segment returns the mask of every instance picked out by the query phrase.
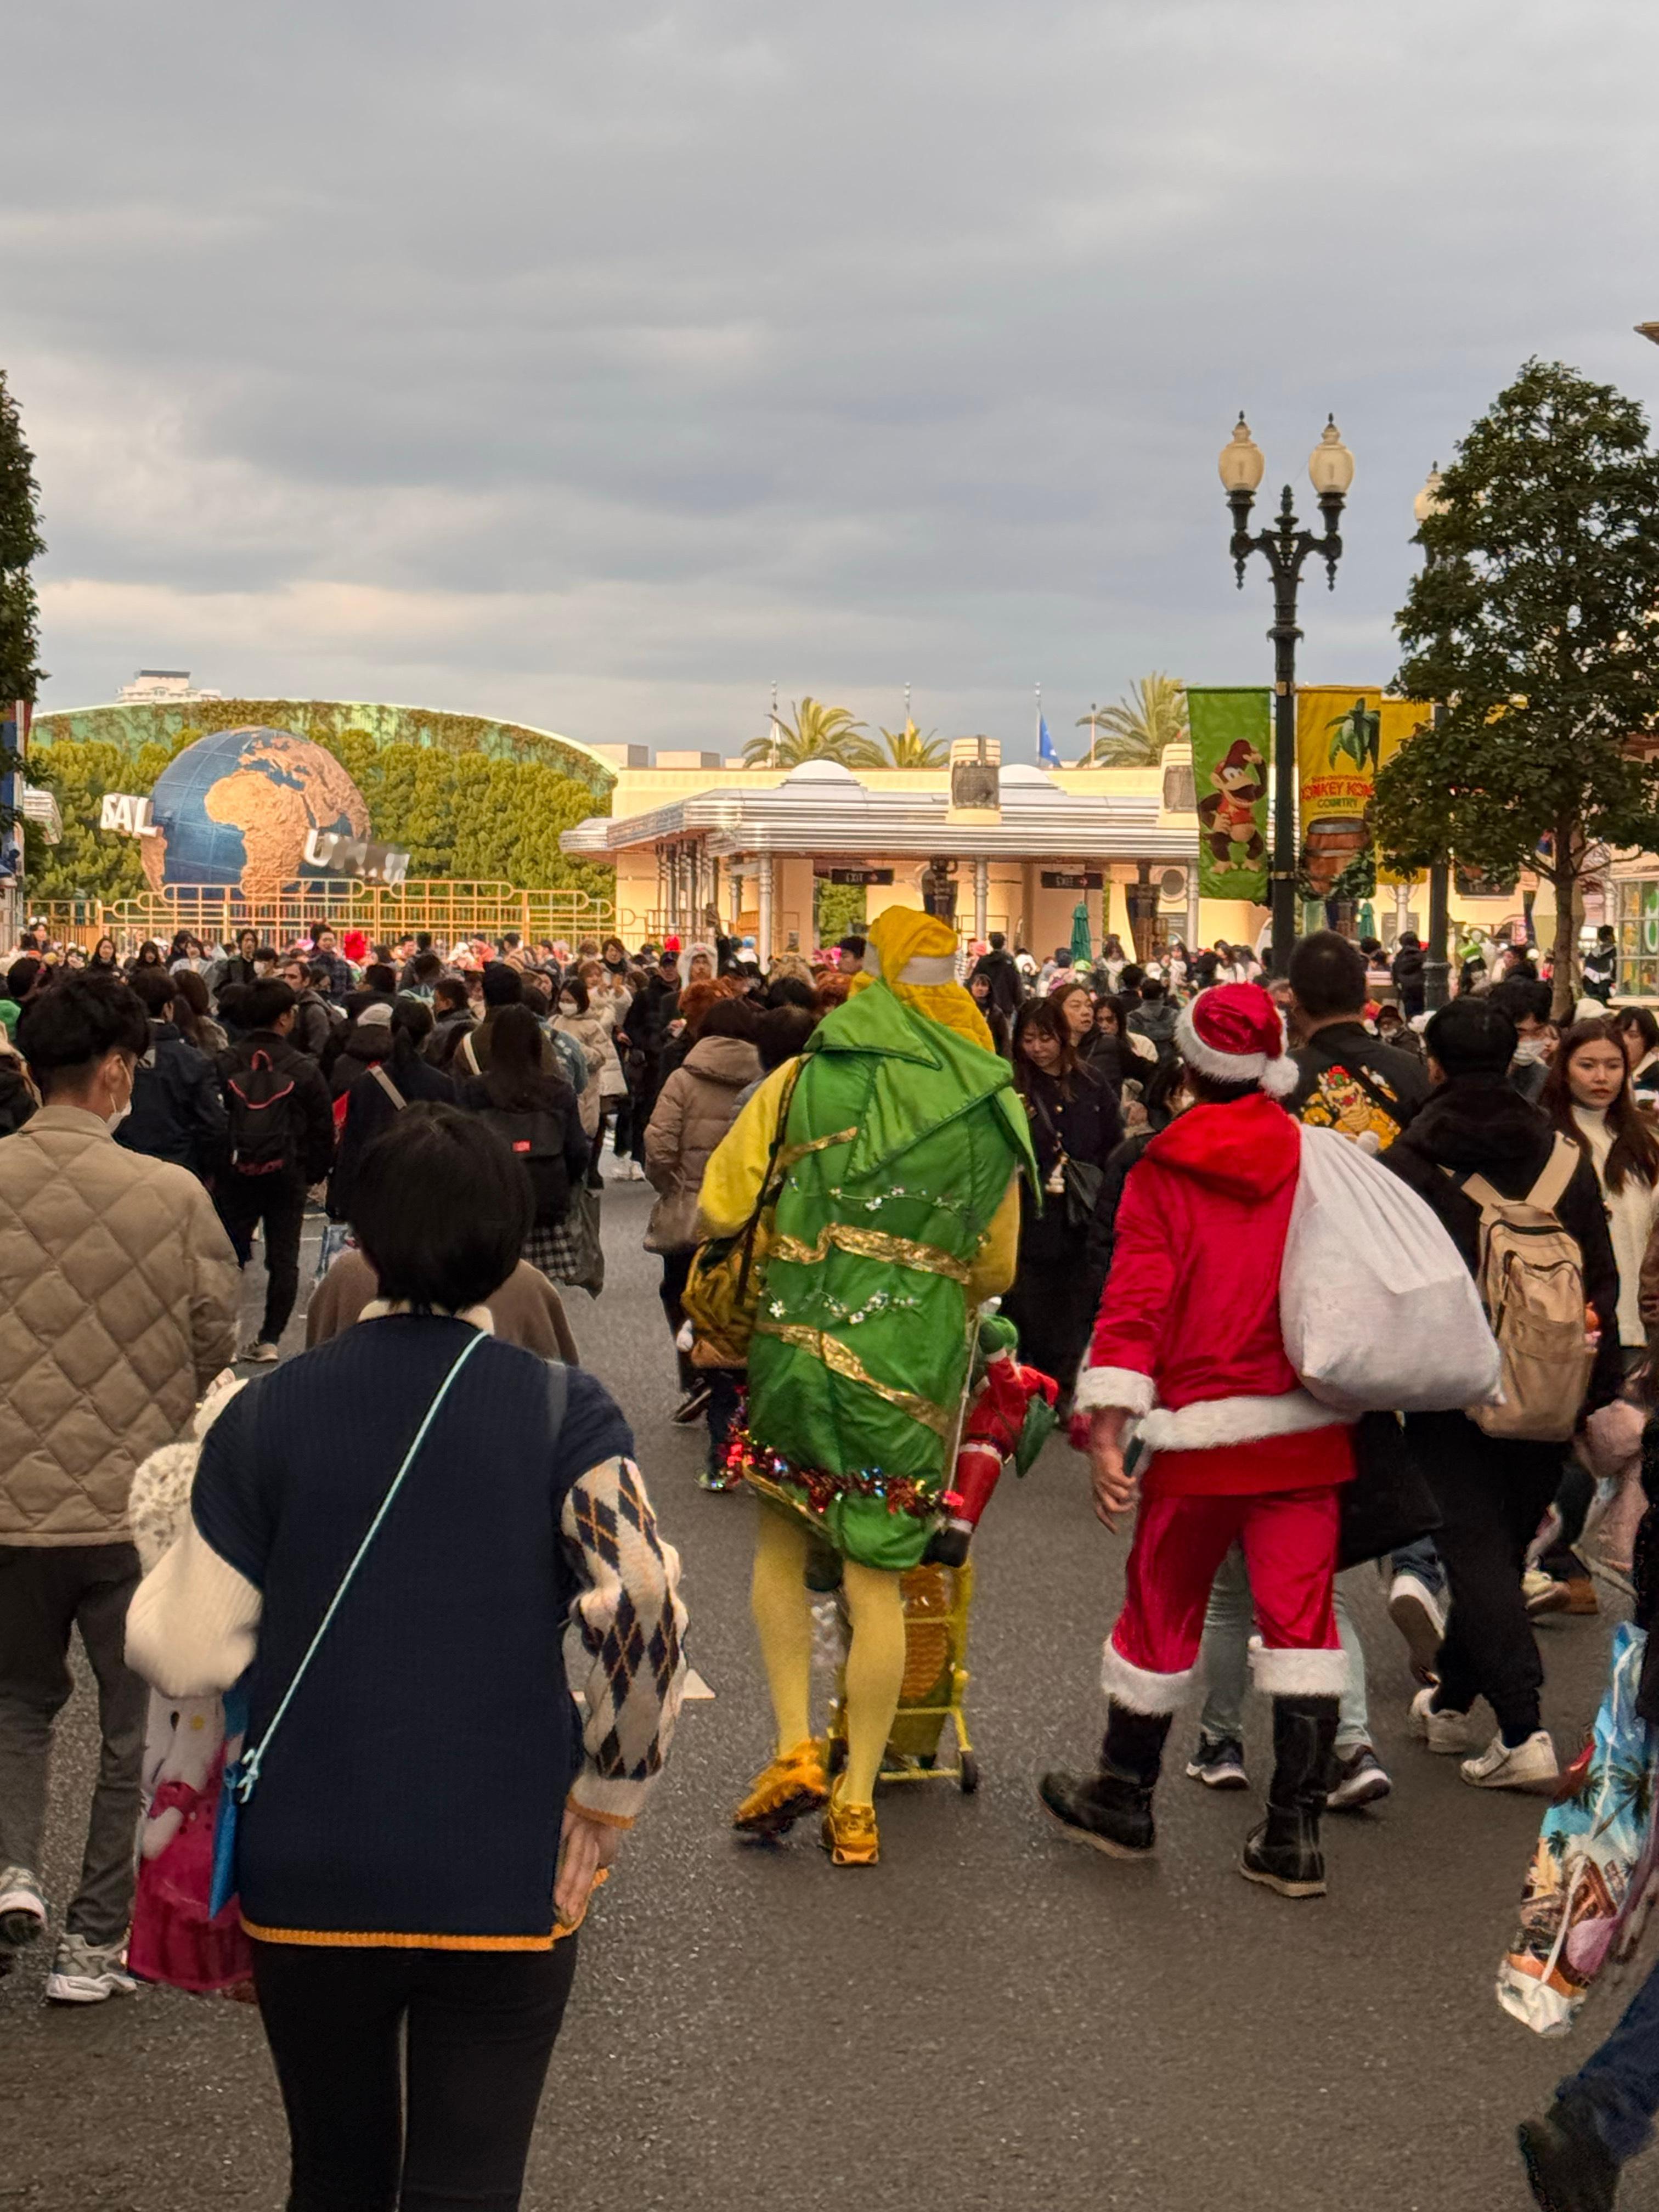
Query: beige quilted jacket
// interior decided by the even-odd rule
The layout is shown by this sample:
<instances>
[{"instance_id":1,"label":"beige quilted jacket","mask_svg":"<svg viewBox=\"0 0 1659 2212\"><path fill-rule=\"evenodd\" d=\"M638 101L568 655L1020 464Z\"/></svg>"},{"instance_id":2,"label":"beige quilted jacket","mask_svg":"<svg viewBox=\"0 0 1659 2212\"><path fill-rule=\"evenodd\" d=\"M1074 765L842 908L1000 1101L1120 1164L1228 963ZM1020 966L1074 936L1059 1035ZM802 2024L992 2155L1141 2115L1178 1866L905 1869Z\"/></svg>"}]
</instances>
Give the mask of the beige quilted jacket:
<instances>
[{"instance_id":1,"label":"beige quilted jacket","mask_svg":"<svg viewBox=\"0 0 1659 2212\"><path fill-rule=\"evenodd\" d=\"M152 1450L187 1433L198 1395L234 1356L240 1291L234 1255L204 1188L188 1170L125 1151L97 1116L75 1106L47 1104L17 1133L0 1142L0 1546L65 1547L127 1540L129 1495L135 1469Z\"/></svg>"}]
</instances>

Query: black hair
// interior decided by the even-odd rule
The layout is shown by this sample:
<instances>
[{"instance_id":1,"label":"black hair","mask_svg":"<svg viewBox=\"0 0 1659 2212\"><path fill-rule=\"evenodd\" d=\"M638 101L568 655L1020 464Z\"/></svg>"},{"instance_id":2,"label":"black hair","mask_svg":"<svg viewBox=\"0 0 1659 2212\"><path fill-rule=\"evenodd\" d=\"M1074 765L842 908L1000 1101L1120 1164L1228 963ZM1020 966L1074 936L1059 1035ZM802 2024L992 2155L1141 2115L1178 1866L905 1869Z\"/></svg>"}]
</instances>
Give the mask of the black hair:
<instances>
[{"instance_id":1,"label":"black hair","mask_svg":"<svg viewBox=\"0 0 1659 2212\"><path fill-rule=\"evenodd\" d=\"M990 950L999 951L1006 949L1006 940L1005 933L993 931L988 935L988 945Z\"/></svg>"},{"instance_id":2,"label":"black hair","mask_svg":"<svg viewBox=\"0 0 1659 2212\"><path fill-rule=\"evenodd\" d=\"M166 1011L173 1005L176 995L175 978L168 970L152 969L137 970L130 986L143 1005L148 1017L152 1019L163 1018Z\"/></svg>"},{"instance_id":3,"label":"black hair","mask_svg":"<svg viewBox=\"0 0 1659 2212\"><path fill-rule=\"evenodd\" d=\"M243 1021L252 1030L266 1030L297 1005L297 995L291 986L278 976L260 979L247 988L241 1011Z\"/></svg>"},{"instance_id":4,"label":"black hair","mask_svg":"<svg viewBox=\"0 0 1659 2212\"><path fill-rule=\"evenodd\" d=\"M1300 1009L1314 1019L1322 1020L1340 1015L1359 1015L1367 998L1366 958L1358 946L1333 930L1322 929L1311 933L1294 945L1288 964L1287 980Z\"/></svg>"},{"instance_id":5,"label":"black hair","mask_svg":"<svg viewBox=\"0 0 1659 2212\"><path fill-rule=\"evenodd\" d=\"M518 969L505 962L491 961L483 969L483 995L486 1006L503 1008L519 1004L522 997L522 979Z\"/></svg>"},{"instance_id":6,"label":"black hair","mask_svg":"<svg viewBox=\"0 0 1659 2212\"><path fill-rule=\"evenodd\" d=\"M767 990L766 1000L769 1006L775 1008L785 1006L798 1006L815 1012L818 1012L816 991L813 987L797 977L785 975L773 979Z\"/></svg>"},{"instance_id":7,"label":"black hair","mask_svg":"<svg viewBox=\"0 0 1659 2212\"><path fill-rule=\"evenodd\" d=\"M353 1183L352 1222L360 1244L375 1273L381 1297L422 1310L456 1311L486 1301L513 1274L531 1224L533 1205L529 1178L504 1141L481 1121L447 1104L413 1101L363 1152ZM411 1191L422 1193L419 1205L410 1204Z\"/></svg>"},{"instance_id":8,"label":"black hair","mask_svg":"<svg viewBox=\"0 0 1659 2212\"><path fill-rule=\"evenodd\" d=\"M391 1023L393 1059L405 1060L414 1056L421 1045L432 1031L434 1022L430 1008L422 1001L411 996L403 994L393 1002Z\"/></svg>"},{"instance_id":9,"label":"black hair","mask_svg":"<svg viewBox=\"0 0 1659 2212\"><path fill-rule=\"evenodd\" d=\"M492 1103L507 1110L528 1110L544 1101L553 1079L548 1074L543 1060L544 1038L538 1019L528 1006L503 1006L491 1024L489 1063L483 1079Z\"/></svg>"},{"instance_id":10,"label":"black hair","mask_svg":"<svg viewBox=\"0 0 1659 2212\"><path fill-rule=\"evenodd\" d=\"M465 1008L470 1000L466 978L454 975L445 975L441 976L434 987L434 1004L441 999L447 1004L459 1008Z\"/></svg>"},{"instance_id":11,"label":"black hair","mask_svg":"<svg viewBox=\"0 0 1659 2212\"><path fill-rule=\"evenodd\" d=\"M867 939L862 933L850 932L839 941L837 949L853 960L861 961L866 950Z\"/></svg>"},{"instance_id":12,"label":"black hair","mask_svg":"<svg viewBox=\"0 0 1659 2212\"><path fill-rule=\"evenodd\" d=\"M22 955L11 963L7 971L6 988L8 996L15 1003L21 1004L43 969L45 964L35 954Z\"/></svg>"},{"instance_id":13,"label":"black hair","mask_svg":"<svg viewBox=\"0 0 1659 2212\"><path fill-rule=\"evenodd\" d=\"M1633 1028L1641 1037L1644 1054L1659 1048L1659 1023L1647 1006L1632 1004L1621 1008L1614 1018L1618 1028L1621 1033Z\"/></svg>"},{"instance_id":14,"label":"black hair","mask_svg":"<svg viewBox=\"0 0 1659 2212\"><path fill-rule=\"evenodd\" d=\"M1612 925L1603 924L1598 927L1598 942L1603 944L1613 944L1615 940L1615 932Z\"/></svg>"},{"instance_id":15,"label":"black hair","mask_svg":"<svg viewBox=\"0 0 1659 2212\"><path fill-rule=\"evenodd\" d=\"M750 1004L740 997L719 998L706 1012L699 1023L697 1032L699 1041L708 1036L726 1036L752 1043L757 1032L757 1017Z\"/></svg>"},{"instance_id":16,"label":"black hair","mask_svg":"<svg viewBox=\"0 0 1659 2212\"><path fill-rule=\"evenodd\" d=\"M391 965L378 961L368 965L364 970L363 980L364 988L380 994L390 994L395 992L397 982L396 973Z\"/></svg>"},{"instance_id":17,"label":"black hair","mask_svg":"<svg viewBox=\"0 0 1659 2212\"><path fill-rule=\"evenodd\" d=\"M307 971L309 986L315 988L325 989L331 982L331 971L326 964L319 962L307 964Z\"/></svg>"},{"instance_id":18,"label":"black hair","mask_svg":"<svg viewBox=\"0 0 1659 2212\"><path fill-rule=\"evenodd\" d=\"M93 1065L117 1048L141 1057L149 1048L151 1036L143 1004L127 984L105 974L66 973L23 1006L17 1024L16 1043L45 1097L50 1097L57 1076L89 1073Z\"/></svg>"},{"instance_id":19,"label":"black hair","mask_svg":"<svg viewBox=\"0 0 1659 2212\"><path fill-rule=\"evenodd\" d=\"M1024 1098L1029 1095L1033 1083L1048 1079L1057 1083L1062 1097L1068 1100L1073 1097L1072 1078L1078 1066L1078 1051L1057 1001L1059 994L1048 997L1028 999L1017 1009L1012 1035L1012 1050L1015 1086ZM1048 1071L1038 1069L1020 1048L1028 1033L1040 1029L1060 1045L1060 1063L1051 1077Z\"/></svg>"},{"instance_id":20,"label":"black hair","mask_svg":"<svg viewBox=\"0 0 1659 2212\"><path fill-rule=\"evenodd\" d=\"M428 949L416 951L412 965L412 972L416 981L422 982L434 982L443 974L443 963L441 957L428 945Z\"/></svg>"},{"instance_id":21,"label":"black hair","mask_svg":"<svg viewBox=\"0 0 1659 2212\"><path fill-rule=\"evenodd\" d=\"M146 939L139 946L136 965L140 967L162 964L160 948L155 940Z\"/></svg>"},{"instance_id":22,"label":"black hair","mask_svg":"<svg viewBox=\"0 0 1659 2212\"><path fill-rule=\"evenodd\" d=\"M1121 972L1119 979L1120 994L1132 990L1140 991L1146 980L1144 969L1137 963L1130 963L1126 964Z\"/></svg>"},{"instance_id":23,"label":"black hair","mask_svg":"<svg viewBox=\"0 0 1659 2212\"><path fill-rule=\"evenodd\" d=\"M1218 1104L1236 1103L1259 1091L1261 1086L1255 1079L1223 1080L1206 1074L1188 1062L1183 1062L1185 1087L1198 1103Z\"/></svg>"},{"instance_id":24,"label":"black hair","mask_svg":"<svg viewBox=\"0 0 1659 2212\"><path fill-rule=\"evenodd\" d=\"M1163 981L1157 978L1149 978L1141 985L1141 994L1144 1001L1149 1004L1155 1003L1165 995L1165 987Z\"/></svg>"},{"instance_id":25,"label":"black hair","mask_svg":"<svg viewBox=\"0 0 1659 2212\"><path fill-rule=\"evenodd\" d=\"M561 996L568 995L574 1002L578 1013L586 1015L590 1010L590 1000L587 984L574 969L562 977L560 987Z\"/></svg>"},{"instance_id":26,"label":"black hair","mask_svg":"<svg viewBox=\"0 0 1659 2212\"><path fill-rule=\"evenodd\" d=\"M279 963L280 957L276 947L270 943L257 945L253 957L256 962L266 962L275 964Z\"/></svg>"},{"instance_id":27,"label":"black hair","mask_svg":"<svg viewBox=\"0 0 1659 2212\"><path fill-rule=\"evenodd\" d=\"M757 1024L756 1041L763 1069L769 1073L801 1052L816 1028L817 1017L805 1008L793 1005L781 1005L763 1013Z\"/></svg>"},{"instance_id":28,"label":"black hair","mask_svg":"<svg viewBox=\"0 0 1659 2212\"><path fill-rule=\"evenodd\" d=\"M1507 1071L1519 1042L1516 1024L1501 994L1510 987L1504 985L1484 995L1462 994L1433 1014L1425 1030L1425 1048L1449 1077L1502 1077Z\"/></svg>"},{"instance_id":29,"label":"black hair","mask_svg":"<svg viewBox=\"0 0 1659 2212\"><path fill-rule=\"evenodd\" d=\"M430 932L422 931L416 933L415 940L417 958L432 951L434 947L434 938Z\"/></svg>"},{"instance_id":30,"label":"black hair","mask_svg":"<svg viewBox=\"0 0 1659 2212\"><path fill-rule=\"evenodd\" d=\"M1488 1002L1501 1008L1518 1030L1521 1023L1529 1018L1546 1024L1551 1019L1553 1006L1553 988L1536 978L1512 975L1494 986L1486 995Z\"/></svg>"},{"instance_id":31,"label":"black hair","mask_svg":"<svg viewBox=\"0 0 1659 2212\"><path fill-rule=\"evenodd\" d=\"M319 920L313 925L312 933L313 945L324 935L335 936L337 933L332 925L325 921Z\"/></svg>"}]
</instances>

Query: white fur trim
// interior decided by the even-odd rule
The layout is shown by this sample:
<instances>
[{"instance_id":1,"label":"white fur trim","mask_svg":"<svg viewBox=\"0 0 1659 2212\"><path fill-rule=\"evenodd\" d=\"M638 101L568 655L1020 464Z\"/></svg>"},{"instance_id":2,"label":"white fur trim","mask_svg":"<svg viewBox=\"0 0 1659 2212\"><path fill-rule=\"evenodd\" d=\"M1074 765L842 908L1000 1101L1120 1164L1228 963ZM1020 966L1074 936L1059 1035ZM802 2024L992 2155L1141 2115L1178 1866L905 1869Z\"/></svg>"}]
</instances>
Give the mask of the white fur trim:
<instances>
[{"instance_id":1,"label":"white fur trim","mask_svg":"<svg viewBox=\"0 0 1659 2212\"><path fill-rule=\"evenodd\" d=\"M1344 1425L1356 1417L1340 1413L1300 1389L1278 1396L1236 1396L1194 1402L1180 1409L1160 1408L1148 1414L1142 1426L1142 1438L1151 1451L1206 1449Z\"/></svg>"},{"instance_id":2,"label":"white fur trim","mask_svg":"<svg viewBox=\"0 0 1659 2212\"><path fill-rule=\"evenodd\" d=\"M1176 1711L1187 1699L1197 1673L1196 1666L1178 1673L1159 1674L1141 1668L1127 1661L1109 1637L1103 1650L1102 1688L1108 1698L1136 1712L1152 1717Z\"/></svg>"},{"instance_id":3,"label":"white fur trim","mask_svg":"<svg viewBox=\"0 0 1659 2212\"><path fill-rule=\"evenodd\" d=\"M1177 1020L1176 1040L1182 1059L1198 1073L1221 1082L1237 1083L1256 1082L1270 1097L1286 1097L1296 1089L1300 1074L1289 1054L1225 1054L1206 1043L1198 1033L1192 1017L1195 1000L1182 1010Z\"/></svg>"},{"instance_id":4,"label":"white fur trim","mask_svg":"<svg viewBox=\"0 0 1659 2212\"><path fill-rule=\"evenodd\" d=\"M1079 1410L1118 1408L1134 1415L1148 1415L1154 1406L1156 1395L1152 1377L1137 1370L1085 1364L1079 1370L1073 1401Z\"/></svg>"},{"instance_id":5,"label":"white fur trim","mask_svg":"<svg viewBox=\"0 0 1659 2212\"><path fill-rule=\"evenodd\" d=\"M1274 1649L1266 1647L1259 1637L1251 1637L1249 1647L1249 1662L1255 1686L1264 1694L1273 1696L1340 1696L1348 1683L1348 1661L1343 1650Z\"/></svg>"}]
</instances>

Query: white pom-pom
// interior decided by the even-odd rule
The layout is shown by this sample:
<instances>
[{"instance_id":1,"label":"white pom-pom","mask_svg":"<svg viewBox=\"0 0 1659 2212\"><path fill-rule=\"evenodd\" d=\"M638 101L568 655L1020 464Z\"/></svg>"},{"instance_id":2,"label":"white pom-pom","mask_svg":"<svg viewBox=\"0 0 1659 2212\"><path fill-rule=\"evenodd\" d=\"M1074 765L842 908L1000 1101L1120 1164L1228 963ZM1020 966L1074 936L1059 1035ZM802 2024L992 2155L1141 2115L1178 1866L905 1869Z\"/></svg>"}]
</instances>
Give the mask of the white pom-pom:
<instances>
[{"instance_id":1,"label":"white pom-pom","mask_svg":"<svg viewBox=\"0 0 1659 2212\"><path fill-rule=\"evenodd\" d=\"M1267 1095L1279 1098L1286 1098L1297 1089L1301 1073L1289 1054L1281 1054L1267 1060L1260 1079L1261 1087Z\"/></svg>"}]
</instances>

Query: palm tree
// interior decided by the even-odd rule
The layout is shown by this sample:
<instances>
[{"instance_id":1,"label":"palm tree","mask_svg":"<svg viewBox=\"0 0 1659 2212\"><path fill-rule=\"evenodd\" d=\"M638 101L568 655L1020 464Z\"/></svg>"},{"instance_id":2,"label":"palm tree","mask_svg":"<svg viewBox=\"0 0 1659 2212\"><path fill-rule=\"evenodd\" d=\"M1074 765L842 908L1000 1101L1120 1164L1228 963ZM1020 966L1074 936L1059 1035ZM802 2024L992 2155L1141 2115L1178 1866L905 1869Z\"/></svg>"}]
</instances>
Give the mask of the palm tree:
<instances>
[{"instance_id":1,"label":"palm tree","mask_svg":"<svg viewBox=\"0 0 1659 2212\"><path fill-rule=\"evenodd\" d=\"M1156 767L1166 745L1189 737L1185 684L1158 671L1141 679L1133 696L1122 697L1115 705L1079 719L1077 726L1091 727L1091 743L1081 765Z\"/></svg>"},{"instance_id":2,"label":"palm tree","mask_svg":"<svg viewBox=\"0 0 1659 2212\"><path fill-rule=\"evenodd\" d=\"M860 741L857 735L864 727L846 708L827 706L807 695L795 706L793 727L775 716L769 733L750 740L744 747L743 759L748 766L793 768L810 760L828 759L848 764Z\"/></svg>"},{"instance_id":3,"label":"palm tree","mask_svg":"<svg viewBox=\"0 0 1659 2212\"><path fill-rule=\"evenodd\" d=\"M908 720L898 732L883 727L878 733L884 744L868 736L858 740L847 757L849 766L860 769L935 769L946 765L946 743L932 732L923 737L913 720Z\"/></svg>"}]
</instances>

